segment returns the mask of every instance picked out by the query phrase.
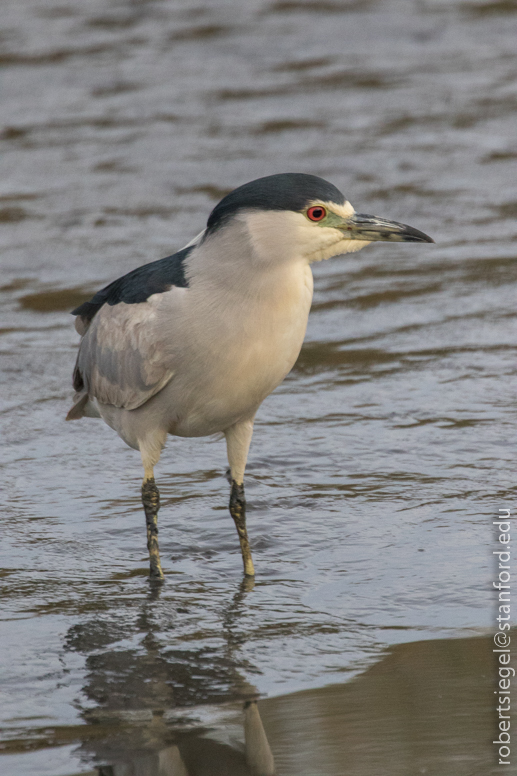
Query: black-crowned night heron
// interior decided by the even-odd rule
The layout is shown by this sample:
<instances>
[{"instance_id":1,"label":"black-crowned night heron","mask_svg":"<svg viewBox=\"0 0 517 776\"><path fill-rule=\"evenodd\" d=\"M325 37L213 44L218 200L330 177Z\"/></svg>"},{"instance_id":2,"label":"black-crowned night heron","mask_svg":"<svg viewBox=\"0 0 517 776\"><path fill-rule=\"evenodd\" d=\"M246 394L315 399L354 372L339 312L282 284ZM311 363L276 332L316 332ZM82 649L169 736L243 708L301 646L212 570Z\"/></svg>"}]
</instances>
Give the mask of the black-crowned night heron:
<instances>
[{"instance_id":1,"label":"black-crowned night heron","mask_svg":"<svg viewBox=\"0 0 517 776\"><path fill-rule=\"evenodd\" d=\"M74 373L75 403L66 418L101 417L130 446L140 451L144 469L142 499L145 512L151 577L163 577L159 554L157 519L160 498L153 474L168 434L185 437L207 436L219 433L225 434L231 481L230 510L239 536L245 575L255 575L245 520L244 472L256 413L263 400L280 384L295 363L303 343L313 292L311 263L360 249L373 241L410 242L434 242L431 238L410 226L358 213L334 185L314 175L287 173L261 178L239 187L223 198L210 214L206 229L183 249L173 255L135 269L102 289L92 299L75 309L77 331L82 335Z\"/></svg>"}]
</instances>

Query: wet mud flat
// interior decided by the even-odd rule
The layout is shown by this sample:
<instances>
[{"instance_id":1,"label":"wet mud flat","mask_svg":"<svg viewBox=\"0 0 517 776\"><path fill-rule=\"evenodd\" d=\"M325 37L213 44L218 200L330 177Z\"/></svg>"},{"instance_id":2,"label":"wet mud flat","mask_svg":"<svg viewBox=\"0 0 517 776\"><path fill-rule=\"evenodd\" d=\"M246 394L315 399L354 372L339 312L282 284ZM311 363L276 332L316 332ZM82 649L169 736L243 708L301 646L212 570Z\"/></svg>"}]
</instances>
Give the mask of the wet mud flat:
<instances>
[{"instance_id":1,"label":"wet mud flat","mask_svg":"<svg viewBox=\"0 0 517 776\"><path fill-rule=\"evenodd\" d=\"M0 556L0 767L11 776L63 776L105 768L116 774L207 772L218 763L245 770L243 705L254 697L279 774L326 773L471 776L491 773L493 724L488 633L495 628L492 519L515 502L516 229L517 177L515 55L516 3L491 0L315 2L308 0L196 3L186 0L3 0L0 39L0 475L3 508ZM219 441L170 440L155 474L162 494L160 537L166 583L158 590L148 585L139 457L98 421L65 423L78 338L69 311L123 273L178 250L203 228L212 206L233 187L263 175L290 170L315 173L336 183L358 210L413 224L437 240L425 252L412 246L379 245L314 266L315 293L306 342L292 374L259 410L247 471L248 527L258 574L253 590L242 585L236 532L227 511L224 445Z\"/></svg>"}]
</instances>

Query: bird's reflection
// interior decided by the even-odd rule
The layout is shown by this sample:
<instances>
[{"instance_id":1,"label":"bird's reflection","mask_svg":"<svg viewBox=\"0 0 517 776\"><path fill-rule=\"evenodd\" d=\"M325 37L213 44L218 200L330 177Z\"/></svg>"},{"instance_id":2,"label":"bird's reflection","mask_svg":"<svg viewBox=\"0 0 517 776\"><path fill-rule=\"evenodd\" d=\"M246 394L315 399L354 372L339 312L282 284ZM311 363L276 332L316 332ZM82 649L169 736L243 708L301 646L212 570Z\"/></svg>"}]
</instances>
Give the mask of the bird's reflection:
<instances>
[{"instance_id":1,"label":"bird's reflection","mask_svg":"<svg viewBox=\"0 0 517 776\"><path fill-rule=\"evenodd\" d=\"M221 776L229 774L233 776L275 776L274 760L258 710L256 701L247 701L244 705L244 723L245 741L244 752L232 746L198 736L187 737L177 743L160 750L134 754L128 758L111 765L102 766L97 769L98 776Z\"/></svg>"},{"instance_id":2,"label":"bird's reflection","mask_svg":"<svg viewBox=\"0 0 517 776\"><path fill-rule=\"evenodd\" d=\"M81 758L101 764L97 769L98 776L217 776L221 774L267 776L274 774L274 761L257 705L257 691L243 676L244 663L238 653L244 637L236 635L238 621L246 610L246 598L253 588L253 581L244 579L220 615L220 632L223 647L214 648L203 633L188 643L174 640L174 620L178 612L190 614L188 609L177 607L171 599L162 597L164 588L160 582L150 582L148 594L135 615L134 602L129 601L125 613L120 605L110 618L103 617L81 623L70 630L67 636L67 649L86 653L87 680L83 690L83 717L89 723L85 728L86 735L80 748ZM200 719L199 710L217 705L224 710L230 702L240 698L243 706L244 745L217 739L217 735ZM177 649L179 643L186 645L184 649Z\"/></svg>"}]
</instances>

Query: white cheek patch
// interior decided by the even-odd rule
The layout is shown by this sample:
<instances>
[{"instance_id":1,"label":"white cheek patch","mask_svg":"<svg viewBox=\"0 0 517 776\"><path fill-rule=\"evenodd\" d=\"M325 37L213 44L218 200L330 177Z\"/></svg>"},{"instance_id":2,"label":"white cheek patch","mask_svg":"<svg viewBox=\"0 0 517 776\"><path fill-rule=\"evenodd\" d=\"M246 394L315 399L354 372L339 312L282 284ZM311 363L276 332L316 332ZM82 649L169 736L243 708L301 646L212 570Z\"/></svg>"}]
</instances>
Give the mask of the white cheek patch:
<instances>
[{"instance_id":1,"label":"white cheek patch","mask_svg":"<svg viewBox=\"0 0 517 776\"><path fill-rule=\"evenodd\" d=\"M245 211L237 218L242 218L245 222L254 254L263 261L274 261L282 258L288 260L304 254L307 241L314 239L313 232L313 226L302 214L291 211Z\"/></svg>"},{"instance_id":2,"label":"white cheek patch","mask_svg":"<svg viewBox=\"0 0 517 776\"><path fill-rule=\"evenodd\" d=\"M320 247L308 256L311 263L328 259L334 256L358 251L370 244L370 241L355 240L347 239L345 235L338 229L330 227L326 231L325 227L320 227L321 231L328 232L328 236L326 240L321 240ZM350 218L356 212L350 202L346 201L341 206L333 202L317 202L329 211L344 219Z\"/></svg>"},{"instance_id":3,"label":"white cheek patch","mask_svg":"<svg viewBox=\"0 0 517 776\"><path fill-rule=\"evenodd\" d=\"M326 247L323 247L316 251L308 257L310 263L313 263L328 259L338 255L359 251L371 243L368 241L361 241L357 240L343 239L342 235L338 235L335 241ZM329 230L329 232L337 232L337 230Z\"/></svg>"},{"instance_id":4,"label":"white cheek patch","mask_svg":"<svg viewBox=\"0 0 517 776\"><path fill-rule=\"evenodd\" d=\"M369 245L371 241L349 240L344 240L340 248L340 253L347 253L356 252Z\"/></svg>"},{"instance_id":5,"label":"white cheek patch","mask_svg":"<svg viewBox=\"0 0 517 776\"><path fill-rule=\"evenodd\" d=\"M348 240L340 230L310 221L304 214L291 211L266 211L248 210L239 214L235 217L245 224L254 255L260 262L275 263L303 258L310 263L327 259L340 254L357 251L369 244L368 241ZM316 202L342 218L349 218L356 212L349 202L341 204Z\"/></svg>"}]
</instances>

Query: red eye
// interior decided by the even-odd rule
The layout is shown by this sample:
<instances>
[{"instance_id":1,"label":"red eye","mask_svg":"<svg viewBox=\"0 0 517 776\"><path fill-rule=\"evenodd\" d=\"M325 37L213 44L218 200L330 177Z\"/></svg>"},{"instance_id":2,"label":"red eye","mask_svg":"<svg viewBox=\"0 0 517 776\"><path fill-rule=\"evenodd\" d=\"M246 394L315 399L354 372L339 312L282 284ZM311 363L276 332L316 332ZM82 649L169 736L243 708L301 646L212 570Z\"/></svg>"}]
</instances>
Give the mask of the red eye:
<instances>
[{"instance_id":1,"label":"red eye","mask_svg":"<svg viewBox=\"0 0 517 776\"><path fill-rule=\"evenodd\" d=\"M312 221L320 221L324 219L327 214L326 208L319 206L312 206L307 211L307 217Z\"/></svg>"}]
</instances>

